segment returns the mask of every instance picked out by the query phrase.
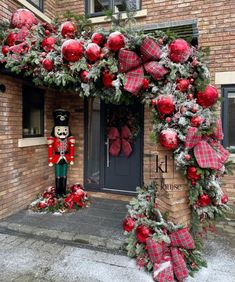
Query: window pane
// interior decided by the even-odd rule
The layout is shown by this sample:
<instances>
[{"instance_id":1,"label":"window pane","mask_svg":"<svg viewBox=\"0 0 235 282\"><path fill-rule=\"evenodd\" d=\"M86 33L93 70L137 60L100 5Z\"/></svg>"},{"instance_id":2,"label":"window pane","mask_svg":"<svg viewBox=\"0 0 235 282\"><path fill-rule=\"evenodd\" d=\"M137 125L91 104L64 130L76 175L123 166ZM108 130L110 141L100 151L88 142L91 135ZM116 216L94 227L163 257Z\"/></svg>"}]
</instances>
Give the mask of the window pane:
<instances>
[{"instance_id":1,"label":"window pane","mask_svg":"<svg viewBox=\"0 0 235 282\"><path fill-rule=\"evenodd\" d=\"M115 12L117 12L118 10L118 9L115 8L119 8L119 9L119 11L123 11L126 10L125 7L126 5L126 8L132 11L135 10L139 10L140 8L140 0L114 0Z\"/></svg>"},{"instance_id":2,"label":"window pane","mask_svg":"<svg viewBox=\"0 0 235 282\"><path fill-rule=\"evenodd\" d=\"M87 184L99 184L100 180L100 100L98 99L89 99L88 104L88 123L87 127L88 133L88 140L87 161L87 178L86 180Z\"/></svg>"},{"instance_id":3,"label":"window pane","mask_svg":"<svg viewBox=\"0 0 235 282\"><path fill-rule=\"evenodd\" d=\"M228 131L228 147L231 147L232 151L235 152L235 132L234 128L235 122L235 92L229 92L228 95Z\"/></svg>"},{"instance_id":4,"label":"window pane","mask_svg":"<svg viewBox=\"0 0 235 282\"><path fill-rule=\"evenodd\" d=\"M90 3L90 11L89 11L91 14L96 13L102 12L111 8L110 5L110 0L91 0Z\"/></svg>"},{"instance_id":5,"label":"window pane","mask_svg":"<svg viewBox=\"0 0 235 282\"><path fill-rule=\"evenodd\" d=\"M43 116L44 112L44 99L42 91L35 88L29 87L24 87L23 90L23 137L30 137L43 136L44 134L44 120Z\"/></svg>"},{"instance_id":6,"label":"window pane","mask_svg":"<svg viewBox=\"0 0 235 282\"><path fill-rule=\"evenodd\" d=\"M43 0L27 0L28 2L41 9L42 9L43 4Z\"/></svg>"}]
</instances>

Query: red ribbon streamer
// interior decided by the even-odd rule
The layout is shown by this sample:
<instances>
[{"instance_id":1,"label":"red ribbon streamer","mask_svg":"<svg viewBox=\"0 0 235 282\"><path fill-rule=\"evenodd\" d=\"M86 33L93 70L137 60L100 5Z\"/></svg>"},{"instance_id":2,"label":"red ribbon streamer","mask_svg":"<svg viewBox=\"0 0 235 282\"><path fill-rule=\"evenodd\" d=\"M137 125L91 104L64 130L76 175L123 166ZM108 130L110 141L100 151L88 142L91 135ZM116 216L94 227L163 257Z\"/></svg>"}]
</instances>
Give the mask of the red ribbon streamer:
<instances>
[{"instance_id":1,"label":"red ribbon streamer","mask_svg":"<svg viewBox=\"0 0 235 282\"><path fill-rule=\"evenodd\" d=\"M121 128L121 135L119 131L116 127L111 127L108 133L108 138L109 138L111 142L109 150L110 155L114 156L115 157L119 156L119 155L122 149L124 154L127 158L128 158L132 152L132 148L130 142L132 135L130 130L126 125Z\"/></svg>"},{"instance_id":2,"label":"red ribbon streamer","mask_svg":"<svg viewBox=\"0 0 235 282\"><path fill-rule=\"evenodd\" d=\"M137 95L141 89L143 85L144 75L144 70L152 76L155 80L159 80L168 72L165 67L164 67L157 62L160 58L162 53L160 48L156 42L153 39L146 37L140 46L141 58L134 52L123 49L119 50L119 71L126 74L126 81L124 85L124 89L132 94ZM143 61L143 66L141 65Z\"/></svg>"},{"instance_id":3,"label":"red ribbon streamer","mask_svg":"<svg viewBox=\"0 0 235 282\"><path fill-rule=\"evenodd\" d=\"M162 282L169 281L174 281L174 274L178 281L182 281L188 276L188 272L186 264L184 258L182 254L178 248L189 249L194 249L195 247L194 241L187 227L182 229L174 232L169 235L170 239L170 244L163 242L155 242L152 238L148 238L146 242L147 248L151 261L153 265L153 277L154 281Z\"/></svg>"}]
</instances>

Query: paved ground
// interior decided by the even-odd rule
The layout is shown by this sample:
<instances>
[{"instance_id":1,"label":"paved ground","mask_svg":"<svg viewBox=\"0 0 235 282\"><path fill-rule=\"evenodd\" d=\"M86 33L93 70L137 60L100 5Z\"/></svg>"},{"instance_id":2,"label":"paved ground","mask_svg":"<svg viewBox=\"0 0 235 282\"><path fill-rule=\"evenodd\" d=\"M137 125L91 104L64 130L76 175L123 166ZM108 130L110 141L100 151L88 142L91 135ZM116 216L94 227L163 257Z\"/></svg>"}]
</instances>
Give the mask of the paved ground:
<instances>
[{"instance_id":1,"label":"paved ground","mask_svg":"<svg viewBox=\"0 0 235 282\"><path fill-rule=\"evenodd\" d=\"M19 236L0 233L0 268L1 270L0 281L5 282L67 282L65 281L88 282L153 282L150 274L138 269L135 264L135 260L123 255L112 254L105 252L72 246L57 241L36 239L25 236ZM193 278L187 279L187 282L235 282L235 267L234 258L235 252L229 247L229 242L221 240L210 240L206 242L206 249L205 251L208 262L208 268L202 270Z\"/></svg>"},{"instance_id":2,"label":"paved ground","mask_svg":"<svg viewBox=\"0 0 235 282\"><path fill-rule=\"evenodd\" d=\"M102 247L110 249L121 249L125 239L122 230L122 221L126 214L127 210L126 205L129 203L125 201L110 200L97 198L91 200L91 207L82 209L79 212L63 214L34 213L34 212L28 210L24 210L3 220L0 220L0 227L10 230L18 231L22 233L36 235L46 236L52 238L58 238L62 240L75 241L73 242L92 245L96 247Z\"/></svg>"},{"instance_id":3,"label":"paved ground","mask_svg":"<svg viewBox=\"0 0 235 282\"><path fill-rule=\"evenodd\" d=\"M136 268L135 261L127 257L122 247L124 240L121 225L126 212L126 202L101 199L97 199L92 203L91 207L72 214L55 215L51 214L37 214L26 210L0 221L0 281L7 282L11 281L18 282L42 282L46 281L57 282L69 281L86 282L147 282L152 280L150 275ZM210 237L206 242L205 255L208 262L208 268L202 270L193 278L189 278L186 282L235 282L235 221L233 217L228 221L219 225L222 237Z\"/></svg>"}]
</instances>

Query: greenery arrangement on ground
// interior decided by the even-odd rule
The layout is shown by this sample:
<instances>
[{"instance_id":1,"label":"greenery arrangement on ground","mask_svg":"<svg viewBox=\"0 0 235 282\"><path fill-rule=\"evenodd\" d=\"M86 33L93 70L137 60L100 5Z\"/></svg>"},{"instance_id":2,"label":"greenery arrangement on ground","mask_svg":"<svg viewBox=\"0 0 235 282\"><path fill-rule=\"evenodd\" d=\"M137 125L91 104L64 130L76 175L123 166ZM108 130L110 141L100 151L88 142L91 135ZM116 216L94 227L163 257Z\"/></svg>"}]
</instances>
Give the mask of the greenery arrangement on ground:
<instances>
[{"instance_id":1,"label":"greenery arrangement on ground","mask_svg":"<svg viewBox=\"0 0 235 282\"><path fill-rule=\"evenodd\" d=\"M147 34L132 27L129 20L125 26L112 25L109 30L97 30L93 32L85 25L69 20L61 24L39 23L32 13L21 8L13 14L11 21L11 28L5 33L0 60L4 67L12 72L32 78L33 82L37 85L76 91L80 97L96 97L110 103L121 104L127 104L136 99L152 108L153 118L153 128L152 139L158 140L163 147L173 153L177 166L189 181L189 203L192 210L191 233L196 241L201 236L201 227L210 226L215 219L224 215L228 209L227 202L229 197L222 192L221 185L223 175L229 172L228 152L220 144L223 136L219 113L220 99L216 88L210 84L210 74L206 65L206 55L197 46L193 46L184 40L158 31Z\"/></svg>"},{"instance_id":2,"label":"greenery arrangement on ground","mask_svg":"<svg viewBox=\"0 0 235 282\"><path fill-rule=\"evenodd\" d=\"M73 212L80 209L88 206L89 204L89 199L87 194L84 190L81 184L74 184L67 189L65 195L56 195L55 191L55 187L51 186L46 189L43 193L38 195L36 199L30 204L29 209L33 210L35 212L46 212L57 213L55 212L64 213Z\"/></svg>"}]
</instances>

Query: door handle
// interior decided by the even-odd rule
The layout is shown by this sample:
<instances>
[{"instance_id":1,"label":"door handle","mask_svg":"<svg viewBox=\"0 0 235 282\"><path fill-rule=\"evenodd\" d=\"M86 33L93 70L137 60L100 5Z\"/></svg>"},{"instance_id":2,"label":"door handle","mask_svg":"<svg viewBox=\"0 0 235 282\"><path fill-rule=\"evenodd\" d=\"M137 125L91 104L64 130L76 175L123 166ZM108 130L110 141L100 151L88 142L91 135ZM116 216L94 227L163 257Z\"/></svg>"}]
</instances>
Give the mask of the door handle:
<instances>
[{"instance_id":1,"label":"door handle","mask_svg":"<svg viewBox=\"0 0 235 282\"><path fill-rule=\"evenodd\" d=\"M109 147L109 139L108 137L105 143L106 147L106 166L109 167L110 166L110 162Z\"/></svg>"}]
</instances>

